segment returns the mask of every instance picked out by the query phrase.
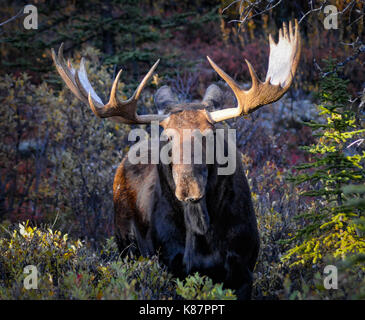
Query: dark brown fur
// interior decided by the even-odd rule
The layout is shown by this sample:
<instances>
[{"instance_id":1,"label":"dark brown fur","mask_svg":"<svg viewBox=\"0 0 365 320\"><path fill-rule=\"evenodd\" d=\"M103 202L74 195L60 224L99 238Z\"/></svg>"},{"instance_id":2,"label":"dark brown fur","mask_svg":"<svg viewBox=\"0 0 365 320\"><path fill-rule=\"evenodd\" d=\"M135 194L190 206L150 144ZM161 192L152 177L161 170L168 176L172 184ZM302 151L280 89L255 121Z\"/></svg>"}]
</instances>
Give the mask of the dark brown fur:
<instances>
[{"instance_id":1,"label":"dark brown fur","mask_svg":"<svg viewBox=\"0 0 365 320\"><path fill-rule=\"evenodd\" d=\"M132 165L126 155L116 173L114 184L115 224L117 241L120 251L125 254L132 250L146 256L159 254L161 261L165 263L174 275L182 277L197 271L210 277L216 282L223 282L226 287L235 289L240 299L251 298L252 275L259 249L259 241L255 215L252 204L249 188L240 159L241 155L237 150L236 157L236 172L232 175L217 175L218 164L206 165L181 165L147 164ZM199 129L214 128L204 110L179 106L183 111L176 110L166 121L160 124L164 129L172 127L179 131L185 128ZM177 199L186 197L184 201Z\"/></svg>"}]
</instances>

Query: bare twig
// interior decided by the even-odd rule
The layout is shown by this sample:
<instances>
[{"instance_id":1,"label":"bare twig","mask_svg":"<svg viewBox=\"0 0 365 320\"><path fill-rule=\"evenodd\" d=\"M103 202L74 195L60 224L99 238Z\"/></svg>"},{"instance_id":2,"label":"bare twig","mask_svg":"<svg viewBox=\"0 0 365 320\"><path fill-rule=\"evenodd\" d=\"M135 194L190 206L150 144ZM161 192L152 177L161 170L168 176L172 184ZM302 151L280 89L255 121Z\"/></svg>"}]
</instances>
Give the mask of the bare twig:
<instances>
[{"instance_id":1,"label":"bare twig","mask_svg":"<svg viewBox=\"0 0 365 320\"><path fill-rule=\"evenodd\" d=\"M235 4L240 3L240 7L239 10L241 18L229 21L229 23L235 22L244 25L248 21L259 15L263 14L273 9L283 2L280 0L234 0L227 6L222 10L222 13L228 9ZM299 24L303 22L306 17L315 12L321 12L327 4L331 4L326 0L322 0L319 6L315 7L315 1L311 0L308 0L308 5L310 9L306 12L301 12L302 15L298 22ZM349 11L351 12L355 6L358 0L352 0L347 4L345 8L336 13L339 17ZM361 17L357 17L355 21L350 23L350 25L361 19L365 15L364 11L357 10Z\"/></svg>"},{"instance_id":2,"label":"bare twig","mask_svg":"<svg viewBox=\"0 0 365 320\"><path fill-rule=\"evenodd\" d=\"M311 9L304 14L305 13L302 13L303 15L298 22L299 24L311 13L319 11L323 11L322 10L325 5L327 5L327 1L325 0L324 1L320 7L316 8L313 7L313 0L310 0L309 3Z\"/></svg>"},{"instance_id":3,"label":"bare twig","mask_svg":"<svg viewBox=\"0 0 365 320\"><path fill-rule=\"evenodd\" d=\"M242 0L235 0L222 10L222 13L227 10L233 5L236 3L240 2Z\"/></svg>"},{"instance_id":4,"label":"bare twig","mask_svg":"<svg viewBox=\"0 0 365 320\"><path fill-rule=\"evenodd\" d=\"M322 70L316 61L316 59L313 59L313 63L315 67L319 72L322 78L324 78L329 75L334 73L337 72L338 69L344 66L351 61L355 60L361 53L365 53L365 45L361 43L354 54L348 57L343 61L336 64L336 65L332 71L324 72Z\"/></svg>"},{"instance_id":5,"label":"bare twig","mask_svg":"<svg viewBox=\"0 0 365 320\"><path fill-rule=\"evenodd\" d=\"M302 12L302 16L300 19L298 23L300 24L308 15L314 12L322 11L323 10L325 6L329 4L327 0L324 0L318 8L314 8L313 1L314 0L309 0L308 3L310 7L310 10L305 13ZM352 11L353 7L356 5L357 1L358 0L351 0L344 9L340 11L335 14L332 15L335 15L340 16L344 14L348 11ZM353 21L350 25L354 23L363 17L365 13L363 12L358 12L360 15L359 19L358 17L354 22ZM363 0L359 0L363 2L365 1ZM349 18L350 20L350 16L351 16L350 14Z\"/></svg>"},{"instance_id":6,"label":"bare twig","mask_svg":"<svg viewBox=\"0 0 365 320\"><path fill-rule=\"evenodd\" d=\"M1 23L0 22L0 27L14 20L19 17L24 15L24 8L22 8L16 15L5 21Z\"/></svg>"},{"instance_id":7,"label":"bare twig","mask_svg":"<svg viewBox=\"0 0 365 320\"><path fill-rule=\"evenodd\" d=\"M349 148L355 144L357 145L357 147L361 145L364 141L365 139L359 139L353 142L349 145L346 147Z\"/></svg>"},{"instance_id":8,"label":"bare twig","mask_svg":"<svg viewBox=\"0 0 365 320\"><path fill-rule=\"evenodd\" d=\"M235 0L222 10L222 13L236 3L240 2L240 8L239 10L240 14L240 18L236 20L232 20L227 23L237 22L241 24L240 27L250 20L257 16L265 13L273 9L280 4L283 0L254 0L256 1L248 0L238 0L240 1ZM261 7L266 6L262 9L259 8Z\"/></svg>"}]
</instances>

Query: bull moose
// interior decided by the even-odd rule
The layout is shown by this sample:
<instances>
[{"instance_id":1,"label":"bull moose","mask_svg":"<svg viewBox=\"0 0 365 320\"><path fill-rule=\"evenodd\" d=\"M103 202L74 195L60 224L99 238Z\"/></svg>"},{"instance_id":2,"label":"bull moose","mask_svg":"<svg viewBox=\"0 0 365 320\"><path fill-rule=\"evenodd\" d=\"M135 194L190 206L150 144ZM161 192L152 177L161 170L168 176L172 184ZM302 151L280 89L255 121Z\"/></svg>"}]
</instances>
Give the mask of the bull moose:
<instances>
[{"instance_id":1,"label":"bull moose","mask_svg":"<svg viewBox=\"0 0 365 320\"><path fill-rule=\"evenodd\" d=\"M219 175L219 163L184 163L177 157L172 157L171 163L133 163L127 154L123 159L116 172L113 188L115 233L119 250L125 253L132 242L136 243L139 253L145 256L158 254L161 260L175 276L182 277L196 271L209 276L216 282L224 283L224 287L233 288L240 299L249 299L251 295L254 268L259 250L259 238L255 213L252 204L250 190L241 161L241 153L234 148L237 164L233 174ZM154 97L155 104L159 110L158 114L142 115L137 114L137 103L142 91L158 65L159 59L151 68L129 100L121 101L117 96L117 88L122 69L117 75L112 86L109 102L105 105L92 88L88 79L83 57L78 71L63 59L63 44L60 48L57 56L52 48L53 59L59 73L66 84L78 99L89 105L95 115L101 118L109 118L127 124L149 124L155 120L163 130L173 129L181 134L185 128L200 131L211 130L215 134L219 122L251 113L261 107L280 99L291 86L300 57L300 37L298 24L295 20L295 25L283 23L283 27L279 31L279 39L277 44L269 35L270 51L268 69L265 82L260 81L250 63L246 60L252 83L250 90L244 90L228 75L208 57L208 61L213 68L232 90L237 100L237 107L219 109L223 95L221 89L215 84L210 85L200 103L179 103L169 87L164 86L157 90ZM193 135L182 134L179 139L171 139L172 150L180 150L184 142L193 140ZM203 156L206 149L203 145ZM149 148L146 157L151 153Z\"/></svg>"}]
</instances>

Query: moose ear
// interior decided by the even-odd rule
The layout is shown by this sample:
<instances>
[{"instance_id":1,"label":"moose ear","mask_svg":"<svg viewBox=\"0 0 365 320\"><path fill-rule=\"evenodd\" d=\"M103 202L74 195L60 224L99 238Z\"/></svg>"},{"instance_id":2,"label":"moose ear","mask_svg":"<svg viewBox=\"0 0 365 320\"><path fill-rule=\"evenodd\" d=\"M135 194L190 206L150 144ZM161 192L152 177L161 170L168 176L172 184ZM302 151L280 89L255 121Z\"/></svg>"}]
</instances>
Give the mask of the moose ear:
<instances>
[{"instance_id":1,"label":"moose ear","mask_svg":"<svg viewBox=\"0 0 365 320\"><path fill-rule=\"evenodd\" d=\"M166 113L166 109L178 103L178 100L176 96L172 91L170 87L165 85L158 89L154 96L154 102L160 114Z\"/></svg>"},{"instance_id":2,"label":"moose ear","mask_svg":"<svg viewBox=\"0 0 365 320\"><path fill-rule=\"evenodd\" d=\"M205 93L204 97L202 101L207 107L214 108L214 109L217 108L221 107L223 103L223 93L221 89L216 85L215 84L211 84L207 89Z\"/></svg>"}]
</instances>

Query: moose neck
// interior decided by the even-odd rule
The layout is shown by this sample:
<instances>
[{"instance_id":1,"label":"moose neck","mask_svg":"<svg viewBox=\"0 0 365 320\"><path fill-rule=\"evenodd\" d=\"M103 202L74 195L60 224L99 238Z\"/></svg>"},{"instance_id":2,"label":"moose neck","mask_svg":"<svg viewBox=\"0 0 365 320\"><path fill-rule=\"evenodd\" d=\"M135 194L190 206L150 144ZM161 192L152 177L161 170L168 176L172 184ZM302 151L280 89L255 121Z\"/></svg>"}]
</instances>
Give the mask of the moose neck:
<instances>
[{"instance_id":1,"label":"moose neck","mask_svg":"<svg viewBox=\"0 0 365 320\"><path fill-rule=\"evenodd\" d=\"M235 175L217 175L218 164L210 165L209 170L208 179L205 191L205 196L197 202L182 202L177 199L174 192L175 188L170 166L159 163L158 168L161 184L162 192L172 207L174 211L179 213L178 215L181 219L179 223L184 224L183 228L185 231L185 246L183 258L183 262L186 274L193 272L197 267L196 263L198 261L208 268L219 258L219 254L215 247L211 247L211 239L218 230L214 229L214 224L225 219L222 215L226 215L225 209L230 199L234 196L232 186Z\"/></svg>"}]
</instances>

